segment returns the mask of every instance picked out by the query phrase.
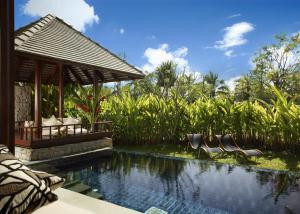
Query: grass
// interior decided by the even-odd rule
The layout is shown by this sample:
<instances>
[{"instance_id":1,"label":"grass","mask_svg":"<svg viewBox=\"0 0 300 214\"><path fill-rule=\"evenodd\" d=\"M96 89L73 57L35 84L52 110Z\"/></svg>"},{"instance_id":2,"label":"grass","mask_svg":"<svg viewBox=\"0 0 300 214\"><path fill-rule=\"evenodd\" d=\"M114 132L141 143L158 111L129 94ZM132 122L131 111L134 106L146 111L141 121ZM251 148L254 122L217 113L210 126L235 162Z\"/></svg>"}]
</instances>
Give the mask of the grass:
<instances>
[{"instance_id":1,"label":"grass","mask_svg":"<svg viewBox=\"0 0 300 214\"><path fill-rule=\"evenodd\" d=\"M259 168L278 170L300 171L300 155L282 153L264 152L263 156L256 158L255 157L247 158L243 156L236 156L232 154L224 155L219 157L214 155L211 157L207 156L204 152L201 152L199 158L200 159L211 159L217 162L222 163L244 165L253 166ZM184 146L180 145L168 144L161 145L119 145L115 146L116 149L120 149L128 151L133 151L170 156L183 158L194 159L198 159L196 151L192 151L191 147L187 152Z\"/></svg>"}]
</instances>

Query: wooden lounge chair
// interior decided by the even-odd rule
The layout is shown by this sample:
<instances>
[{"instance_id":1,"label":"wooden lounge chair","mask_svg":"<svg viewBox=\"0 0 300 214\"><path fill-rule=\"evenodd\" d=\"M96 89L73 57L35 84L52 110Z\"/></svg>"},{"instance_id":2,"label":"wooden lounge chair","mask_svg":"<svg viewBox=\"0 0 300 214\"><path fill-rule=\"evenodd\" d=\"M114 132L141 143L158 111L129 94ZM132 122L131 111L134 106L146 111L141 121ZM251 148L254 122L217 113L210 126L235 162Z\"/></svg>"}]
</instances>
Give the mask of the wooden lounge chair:
<instances>
[{"instance_id":1,"label":"wooden lounge chair","mask_svg":"<svg viewBox=\"0 0 300 214\"><path fill-rule=\"evenodd\" d=\"M195 150L198 149L199 145L199 142L194 140L194 134L187 134L188 142L187 149L187 151L189 147L190 147Z\"/></svg>"},{"instance_id":2,"label":"wooden lounge chair","mask_svg":"<svg viewBox=\"0 0 300 214\"><path fill-rule=\"evenodd\" d=\"M256 149L245 150L240 148L236 143L234 139L233 139L231 135L227 134L225 136L221 137L221 142L220 140L221 147L222 147L224 151L229 152L233 152L237 153L239 152L245 155L246 156L259 156L263 154L260 150ZM217 136L218 139L220 139L220 136Z\"/></svg>"},{"instance_id":3,"label":"wooden lounge chair","mask_svg":"<svg viewBox=\"0 0 300 214\"><path fill-rule=\"evenodd\" d=\"M207 153L209 156L212 153L220 153L224 151L219 147L216 147L212 148L207 145L204 140L203 135L199 134L188 134L187 137L188 137L190 146L194 149L199 149L198 153L198 157L199 157L200 151L201 149Z\"/></svg>"}]
</instances>

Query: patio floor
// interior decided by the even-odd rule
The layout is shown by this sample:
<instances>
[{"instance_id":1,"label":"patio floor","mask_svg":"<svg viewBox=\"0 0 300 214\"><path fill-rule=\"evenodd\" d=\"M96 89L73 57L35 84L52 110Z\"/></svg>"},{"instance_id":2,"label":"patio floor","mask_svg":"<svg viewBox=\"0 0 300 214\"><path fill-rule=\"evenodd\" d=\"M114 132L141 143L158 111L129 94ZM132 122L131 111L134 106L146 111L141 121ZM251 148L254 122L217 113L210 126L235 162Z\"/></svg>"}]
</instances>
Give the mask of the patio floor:
<instances>
[{"instance_id":1,"label":"patio floor","mask_svg":"<svg viewBox=\"0 0 300 214\"><path fill-rule=\"evenodd\" d=\"M139 214L140 212L123 207L101 200L96 199L83 195L79 193L68 190L67 189L59 188L55 192L58 196L59 200L51 204L45 206L34 212L34 214L42 214L59 213L64 209L64 213L81 214L97 213L108 214Z\"/></svg>"}]
</instances>

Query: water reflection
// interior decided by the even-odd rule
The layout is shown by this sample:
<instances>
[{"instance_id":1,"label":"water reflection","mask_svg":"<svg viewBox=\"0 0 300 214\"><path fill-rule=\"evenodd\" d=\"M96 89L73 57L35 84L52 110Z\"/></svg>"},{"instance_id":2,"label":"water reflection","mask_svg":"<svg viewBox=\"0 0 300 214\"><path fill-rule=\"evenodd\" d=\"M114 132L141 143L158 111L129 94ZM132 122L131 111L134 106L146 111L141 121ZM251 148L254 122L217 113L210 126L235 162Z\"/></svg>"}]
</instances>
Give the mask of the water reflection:
<instances>
[{"instance_id":1,"label":"water reflection","mask_svg":"<svg viewBox=\"0 0 300 214\"><path fill-rule=\"evenodd\" d=\"M300 209L300 180L299 175L291 173L287 173L259 170L237 166L218 164L211 162L191 160L178 160L149 156L124 153L114 153L112 158L97 161L83 163L79 165L61 169L61 173L67 178L67 182L79 180L97 190L104 196L104 199L120 205L129 207L143 212L152 206L158 207L173 213L201 213L206 210L209 213L288 213L299 213Z\"/></svg>"}]
</instances>

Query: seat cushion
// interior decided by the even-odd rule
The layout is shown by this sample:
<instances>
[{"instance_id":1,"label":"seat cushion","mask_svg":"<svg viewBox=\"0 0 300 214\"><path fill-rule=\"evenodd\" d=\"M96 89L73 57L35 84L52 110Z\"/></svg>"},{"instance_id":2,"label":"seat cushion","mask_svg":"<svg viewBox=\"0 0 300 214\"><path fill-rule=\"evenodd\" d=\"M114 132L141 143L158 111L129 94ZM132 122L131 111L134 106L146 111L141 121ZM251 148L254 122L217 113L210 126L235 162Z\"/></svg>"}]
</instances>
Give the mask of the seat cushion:
<instances>
[{"instance_id":1,"label":"seat cushion","mask_svg":"<svg viewBox=\"0 0 300 214\"><path fill-rule=\"evenodd\" d=\"M47 186L45 181L40 179L36 174L25 166L22 162L15 158L12 154L8 153L0 154L0 207L1 213L6 214L30 213L39 208L45 205L57 200L57 196L51 192L50 188Z\"/></svg>"},{"instance_id":2,"label":"seat cushion","mask_svg":"<svg viewBox=\"0 0 300 214\"><path fill-rule=\"evenodd\" d=\"M42 126L57 126L62 125L62 121L61 123L54 115L50 118L49 119L45 119L43 122L42 120Z\"/></svg>"},{"instance_id":3,"label":"seat cushion","mask_svg":"<svg viewBox=\"0 0 300 214\"><path fill-rule=\"evenodd\" d=\"M74 118L70 117L66 118L63 119L63 124L66 125L82 124L81 123L81 119Z\"/></svg>"},{"instance_id":4,"label":"seat cushion","mask_svg":"<svg viewBox=\"0 0 300 214\"><path fill-rule=\"evenodd\" d=\"M68 135L74 135L74 128L72 127L70 128L68 128ZM81 128L76 128L75 131L75 135L77 135L81 134ZM82 129L82 134L87 134L88 132L88 130L83 128Z\"/></svg>"},{"instance_id":5,"label":"seat cushion","mask_svg":"<svg viewBox=\"0 0 300 214\"><path fill-rule=\"evenodd\" d=\"M45 136L50 136L50 128L48 127L44 128L42 128L42 135ZM58 129L51 129L51 136L57 136L58 134Z\"/></svg>"}]
</instances>

